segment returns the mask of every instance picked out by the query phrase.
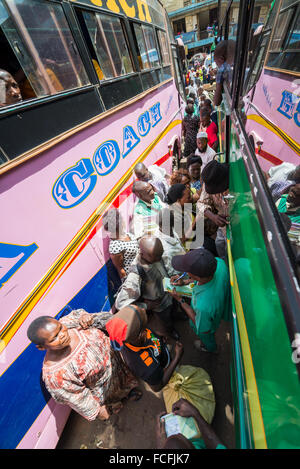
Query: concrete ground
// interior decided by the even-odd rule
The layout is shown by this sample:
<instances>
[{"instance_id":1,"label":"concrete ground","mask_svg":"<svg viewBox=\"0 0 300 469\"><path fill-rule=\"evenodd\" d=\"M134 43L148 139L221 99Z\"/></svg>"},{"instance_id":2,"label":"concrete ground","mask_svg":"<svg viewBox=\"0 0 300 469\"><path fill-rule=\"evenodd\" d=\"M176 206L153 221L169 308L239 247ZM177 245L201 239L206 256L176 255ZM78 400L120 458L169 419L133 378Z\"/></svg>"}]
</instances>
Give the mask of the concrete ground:
<instances>
[{"instance_id":1,"label":"concrete ground","mask_svg":"<svg viewBox=\"0 0 300 469\"><path fill-rule=\"evenodd\" d=\"M109 421L105 422L98 420L89 422L74 412L71 413L57 447L63 449L156 449L155 431L156 425L156 416L165 410L162 392L154 393L147 384L141 382L140 387L143 391L143 398L137 402L129 402L121 411L119 415L113 415ZM176 327L181 335L181 340L184 346L184 354L180 364L196 366L204 368L211 377L214 388L216 400L216 407L214 419L212 423L213 428L225 445L229 448L235 448L234 422L231 391L230 386L230 327L228 323L222 322L216 336L217 343L220 349L218 355L198 351L193 347L193 342L196 338L187 321L176 322Z\"/></svg>"}]
</instances>

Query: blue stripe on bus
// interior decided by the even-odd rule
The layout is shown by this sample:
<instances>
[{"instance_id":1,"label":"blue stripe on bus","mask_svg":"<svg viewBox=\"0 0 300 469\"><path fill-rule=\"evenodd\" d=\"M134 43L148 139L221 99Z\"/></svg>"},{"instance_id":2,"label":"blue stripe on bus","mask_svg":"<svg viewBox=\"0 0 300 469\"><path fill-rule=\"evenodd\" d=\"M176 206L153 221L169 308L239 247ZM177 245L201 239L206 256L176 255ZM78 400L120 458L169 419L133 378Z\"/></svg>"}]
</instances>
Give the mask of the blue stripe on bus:
<instances>
[{"instance_id":1,"label":"blue stripe on bus","mask_svg":"<svg viewBox=\"0 0 300 469\"><path fill-rule=\"evenodd\" d=\"M34 422L49 400L50 396L43 383L41 376L42 365L45 353L38 351L34 345L30 344L24 351L11 365L5 372L0 379L0 449L15 449L19 443ZM76 295L69 303L56 317L59 318L74 309L82 308L91 313L103 311L109 311L113 302L113 296L120 283L120 281L110 260Z\"/></svg>"}]
</instances>

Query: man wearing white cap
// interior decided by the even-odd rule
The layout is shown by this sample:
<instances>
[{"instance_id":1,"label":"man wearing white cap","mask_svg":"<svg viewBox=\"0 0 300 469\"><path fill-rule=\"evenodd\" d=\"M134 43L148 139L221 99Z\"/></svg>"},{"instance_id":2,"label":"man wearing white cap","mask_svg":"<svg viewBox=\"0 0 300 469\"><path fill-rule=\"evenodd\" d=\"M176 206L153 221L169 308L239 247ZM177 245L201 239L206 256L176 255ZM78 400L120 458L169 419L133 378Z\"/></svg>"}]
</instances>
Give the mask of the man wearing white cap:
<instances>
[{"instance_id":1,"label":"man wearing white cap","mask_svg":"<svg viewBox=\"0 0 300 469\"><path fill-rule=\"evenodd\" d=\"M207 132L203 131L199 131L197 135L197 148L195 152L195 155L200 156L202 160L202 170L206 165L207 163L213 160L216 153L208 144L208 137Z\"/></svg>"}]
</instances>

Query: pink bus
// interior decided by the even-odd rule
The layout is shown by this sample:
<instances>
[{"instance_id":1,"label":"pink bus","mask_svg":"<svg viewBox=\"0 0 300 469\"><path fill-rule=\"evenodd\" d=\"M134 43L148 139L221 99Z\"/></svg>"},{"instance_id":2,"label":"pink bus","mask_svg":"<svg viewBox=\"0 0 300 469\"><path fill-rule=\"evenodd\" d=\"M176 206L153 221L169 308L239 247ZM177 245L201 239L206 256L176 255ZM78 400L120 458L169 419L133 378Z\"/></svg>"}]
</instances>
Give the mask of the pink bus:
<instances>
[{"instance_id":1,"label":"pink bus","mask_svg":"<svg viewBox=\"0 0 300 469\"><path fill-rule=\"evenodd\" d=\"M71 409L54 402L43 385L41 373L44 356L27 338L26 331L33 319L44 314L58 318L79 307L90 313L110 310L119 281L108 254L108 237L101 227L102 214L111 206L118 207L128 222L134 201L131 190L133 180L132 169L137 162L164 167L169 173L171 169L171 155L180 151L183 90L175 40L171 34L166 13L159 0L135 0L128 3L122 0L87 0L63 2L40 0L0 0L0 44L1 48L0 71L0 180L1 214L0 263L1 332L0 351L0 447L5 449L16 448L55 448Z\"/></svg>"},{"instance_id":2,"label":"pink bus","mask_svg":"<svg viewBox=\"0 0 300 469\"><path fill-rule=\"evenodd\" d=\"M245 81L245 110L247 117L246 130L251 142L255 149L258 160L263 170L267 171L270 167L287 162L296 165L300 164L299 158L300 154L300 2L296 0L275 0L272 4L266 24L257 28L252 39L252 52L249 56L248 71Z\"/></svg>"}]
</instances>

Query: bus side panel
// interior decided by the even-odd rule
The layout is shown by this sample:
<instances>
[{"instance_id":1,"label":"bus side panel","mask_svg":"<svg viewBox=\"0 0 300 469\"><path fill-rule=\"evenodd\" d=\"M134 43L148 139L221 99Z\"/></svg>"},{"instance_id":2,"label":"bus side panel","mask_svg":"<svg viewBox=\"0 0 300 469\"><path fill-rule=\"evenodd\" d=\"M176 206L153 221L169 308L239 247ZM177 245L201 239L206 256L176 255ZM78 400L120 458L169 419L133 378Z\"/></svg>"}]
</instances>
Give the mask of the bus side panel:
<instances>
[{"instance_id":1,"label":"bus side panel","mask_svg":"<svg viewBox=\"0 0 300 469\"><path fill-rule=\"evenodd\" d=\"M241 344L243 365L247 386L244 390L248 397L249 405L249 420L252 424L253 436L255 448L299 448L300 436L300 416L296 409L300 409L299 383L296 368L292 358L292 351L277 290L249 183L237 135L234 128L231 135L230 171L230 193L233 197L230 203L230 246L234 270L233 274L236 275L234 300Z\"/></svg>"},{"instance_id":2,"label":"bus side panel","mask_svg":"<svg viewBox=\"0 0 300 469\"><path fill-rule=\"evenodd\" d=\"M153 92L145 98L91 126L48 151L2 176L1 205L9 222L2 229L2 240L5 244L3 251L9 261L6 278L0 291L4 314L2 318L2 341L0 393L1 401L0 419L1 423L0 439L2 448L24 448L43 447L49 429L49 442L47 447L52 447L57 440L67 414L64 406L55 406L56 418L52 418L53 403L42 382L41 373L44 354L27 341L26 330L32 320L43 314L59 317L77 308L85 308L89 313L110 310L118 284L116 273L109 258L107 234L102 233L101 216L111 204L120 208L126 219L133 209L134 198L131 194L132 168L137 161L144 161L148 165L156 163L171 172L168 144L180 139L181 118L174 81ZM33 243L38 247L27 256L25 247ZM61 183L55 195L53 189L58 179ZM121 152L114 167L114 161L118 147ZM106 167L113 168L105 175L100 174ZM92 191L87 192L92 180L95 184ZM71 204L63 209L59 204ZM14 319L11 323L5 324L10 318Z\"/></svg>"},{"instance_id":3,"label":"bus side panel","mask_svg":"<svg viewBox=\"0 0 300 469\"><path fill-rule=\"evenodd\" d=\"M294 79L291 75L275 72L264 69L255 87L254 92L250 91L247 98L251 101L250 105L246 104L247 123L246 128L247 133L252 140L258 153L258 158L263 169L266 171L272 166L287 162L297 165L299 164L300 148L300 115L299 111L300 91L299 80Z\"/></svg>"}]
</instances>

